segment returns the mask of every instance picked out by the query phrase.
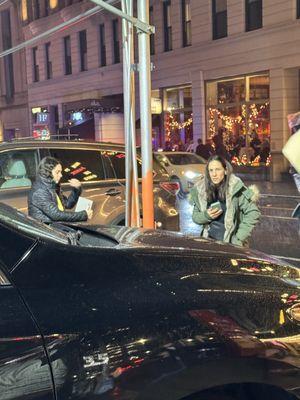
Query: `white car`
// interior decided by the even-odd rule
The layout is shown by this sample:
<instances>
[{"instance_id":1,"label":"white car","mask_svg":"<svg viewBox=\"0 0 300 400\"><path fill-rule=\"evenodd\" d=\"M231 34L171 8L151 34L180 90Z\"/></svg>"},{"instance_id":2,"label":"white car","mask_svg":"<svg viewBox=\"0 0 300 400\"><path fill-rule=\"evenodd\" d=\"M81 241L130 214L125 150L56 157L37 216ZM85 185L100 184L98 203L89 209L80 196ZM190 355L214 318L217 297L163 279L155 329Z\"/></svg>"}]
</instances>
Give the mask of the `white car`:
<instances>
[{"instance_id":1,"label":"white car","mask_svg":"<svg viewBox=\"0 0 300 400\"><path fill-rule=\"evenodd\" d=\"M194 184L194 180L200 175L205 173L205 170L207 161L203 158L195 154L187 152L155 152L154 155L160 164L166 169L170 176L173 181L178 181L180 185L180 189L181 193L187 193Z\"/></svg>"}]
</instances>

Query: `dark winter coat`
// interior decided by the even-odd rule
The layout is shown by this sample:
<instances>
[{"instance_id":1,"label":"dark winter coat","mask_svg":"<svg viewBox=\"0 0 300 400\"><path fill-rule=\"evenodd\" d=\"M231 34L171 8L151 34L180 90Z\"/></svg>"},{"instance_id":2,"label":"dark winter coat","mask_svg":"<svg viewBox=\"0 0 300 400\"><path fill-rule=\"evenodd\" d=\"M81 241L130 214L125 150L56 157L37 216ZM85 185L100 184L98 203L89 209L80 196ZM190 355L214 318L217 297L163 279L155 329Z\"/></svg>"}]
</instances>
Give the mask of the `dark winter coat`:
<instances>
[{"instance_id":1,"label":"dark winter coat","mask_svg":"<svg viewBox=\"0 0 300 400\"><path fill-rule=\"evenodd\" d=\"M241 246L246 244L248 239L260 216L260 212L256 203L259 195L258 190L254 185L248 188L243 183L240 179L233 174L231 174L229 182L228 191L226 195L226 211L224 221L225 228L224 241ZM205 186L204 176L201 176L191 191L191 201L194 206L192 218L194 222L202 226L201 236L208 237L208 232L209 224L214 220L207 214L207 198Z\"/></svg>"},{"instance_id":2,"label":"dark winter coat","mask_svg":"<svg viewBox=\"0 0 300 400\"><path fill-rule=\"evenodd\" d=\"M75 206L81 193L81 189L73 188L69 197L62 195L59 188L52 179L47 179L39 176L29 192L28 199L28 212L30 216L42 222L47 223L58 221L67 222L78 222L87 220L87 215L86 211L75 212L58 210L57 195L58 195L63 205L64 209L70 209Z\"/></svg>"}]
</instances>

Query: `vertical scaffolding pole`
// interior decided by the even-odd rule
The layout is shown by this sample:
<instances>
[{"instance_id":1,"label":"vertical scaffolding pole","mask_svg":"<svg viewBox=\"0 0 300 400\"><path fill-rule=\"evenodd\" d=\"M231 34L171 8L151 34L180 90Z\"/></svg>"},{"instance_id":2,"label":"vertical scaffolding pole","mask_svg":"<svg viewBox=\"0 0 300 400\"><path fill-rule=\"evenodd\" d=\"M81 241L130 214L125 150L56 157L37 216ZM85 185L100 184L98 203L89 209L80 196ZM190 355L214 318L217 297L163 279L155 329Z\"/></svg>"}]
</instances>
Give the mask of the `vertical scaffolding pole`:
<instances>
[{"instance_id":1,"label":"vertical scaffolding pole","mask_svg":"<svg viewBox=\"0 0 300 400\"><path fill-rule=\"evenodd\" d=\"M138 189L138 182L136 158L136 146L135 123L135 91L134 72L132 68L134 61L134 51L133 28L132 23L122 18L122 35L123 57L123 81L124 103L125 140L125 152L126 156L125 161L126 176L125 207L125 222L126 226L140 226L139 196ZM131 17L133 14L133 0L122 0L122 11Z\"/></svg>"},{"instance_id":2,"label":"vertical scaffolding pole","mask_svg":"<svg viewBox=\"0 0 300 400\"><path fill-rule=\"evenodd\" d=\"M152 149L152 130L151 107L151 82L150 59L150 42L149 33L145 33L140 30L138 32L139 56L139 78L140 100L141 139L142 151L142 198L143 220L143 228L154 228L154 216L153 193L153 172ZM138 19L143 22L149 25L149 0L138 0Z\"/></svg>"}]
</instances>

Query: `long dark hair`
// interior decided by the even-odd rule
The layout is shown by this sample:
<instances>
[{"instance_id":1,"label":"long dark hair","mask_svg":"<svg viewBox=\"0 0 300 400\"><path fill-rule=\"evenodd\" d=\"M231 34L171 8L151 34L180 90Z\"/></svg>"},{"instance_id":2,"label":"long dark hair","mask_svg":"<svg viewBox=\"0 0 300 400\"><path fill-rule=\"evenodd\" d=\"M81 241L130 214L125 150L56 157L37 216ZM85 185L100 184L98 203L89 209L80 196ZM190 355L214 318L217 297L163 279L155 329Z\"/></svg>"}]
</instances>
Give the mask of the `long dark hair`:
<instances>
[{"instance_id":1,"label":"long dark hair","mask_svg":"<svg viewBox=\"0 0 300 400\"><path fill-rule=\"evenodd\" d=\"M226 201L226 194L228 187L230 176L232 173L232 166L227 160L222 157L218 155L212 155L208 160L205 171L205 185L207 197L207 203L211 203L217 200ZM215 185L212 181L210 177L209 170L209 164L213 161L217 161L221 163L226 172L225 176L223 180L219 185Z\"/></svg>"},{"instance_id":2,"label":"long dark hair","mask_svg":"<svg viewBox=\"0 0 300 400\"><path fill-rule=\"evenodd\" d=\"M44 157L41 161L38 167L38 175L43 178L49 180L53 180L52 171L58 164L61 164L61 162L55 158L51 157Z\"/></svg>"}]
</instances>

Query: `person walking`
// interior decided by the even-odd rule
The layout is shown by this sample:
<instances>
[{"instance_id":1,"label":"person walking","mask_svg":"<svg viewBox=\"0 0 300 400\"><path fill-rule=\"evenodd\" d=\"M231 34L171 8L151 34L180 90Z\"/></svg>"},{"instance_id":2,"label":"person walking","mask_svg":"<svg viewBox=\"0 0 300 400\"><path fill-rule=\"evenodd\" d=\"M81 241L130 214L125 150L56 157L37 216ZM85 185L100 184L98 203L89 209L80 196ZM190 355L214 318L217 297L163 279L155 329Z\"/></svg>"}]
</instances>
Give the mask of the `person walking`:
<instances>
[{"instance_id":1,"label":"person walking","mask_svg":"<svg viewBox=\"0 0 300 400\"><path fill-rule=\"evenodd\" d=\"M208 237L241 246L247 245L247 241L260 216L260 212L256 203L258 199L259 195L258 189L254 186L247 188L242 181L242 180L233 174L231 164L221 156L214 155L209 158L204 175L200 177L191 190L190 195L191 202L194 206L193 211L192 218L195 223L202 226L201 236Z\"/></svg>"},{"instance_id":2,"label":"person walking","mask_svg":"<svg viewBox=\"0 0 300 400\"><path fill-rule=\"evenodd\" d=\"M77 202L82 190L80 181L76 179L70 179L69 183L72 189L71 194L67 197L61 193L59 184L62 177L62 165L58 160L52 157L44 157L41 161L38 167L37 176L28 196L28 212L30 216L44 223L59 222L76 222L85 221L92 218L93 214L92 209L85 210L78 212L66 211L64 210L73 208Z\"/></svg>"}]
</instances>

